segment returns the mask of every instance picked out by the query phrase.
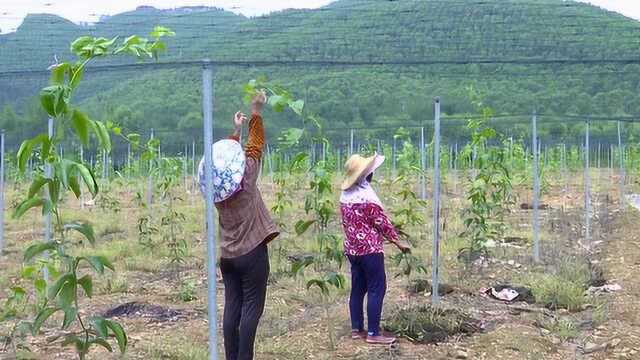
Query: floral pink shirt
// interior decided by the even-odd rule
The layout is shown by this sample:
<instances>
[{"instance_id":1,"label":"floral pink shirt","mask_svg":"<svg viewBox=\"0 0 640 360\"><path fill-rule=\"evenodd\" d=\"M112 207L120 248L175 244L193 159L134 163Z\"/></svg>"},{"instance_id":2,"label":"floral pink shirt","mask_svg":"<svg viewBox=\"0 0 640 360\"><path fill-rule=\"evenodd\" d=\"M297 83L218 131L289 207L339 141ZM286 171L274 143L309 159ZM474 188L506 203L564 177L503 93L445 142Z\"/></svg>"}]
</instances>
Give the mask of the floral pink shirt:
<instances>
[{"instance_id":1,"label":"floral pink shirt","mask_svg":"<svg viewBox=\"0 0 640 360\"><path fill-rule=\"evenodd\" d=\"M341 209L343 226L345 234L344 249L346 255L359 256L378 253L384 253L383 244L384 238L395 241L398 237L398 233L380 206L373 203L369 203L349 204L341 203Z\"/></svg>"}]
</instances>

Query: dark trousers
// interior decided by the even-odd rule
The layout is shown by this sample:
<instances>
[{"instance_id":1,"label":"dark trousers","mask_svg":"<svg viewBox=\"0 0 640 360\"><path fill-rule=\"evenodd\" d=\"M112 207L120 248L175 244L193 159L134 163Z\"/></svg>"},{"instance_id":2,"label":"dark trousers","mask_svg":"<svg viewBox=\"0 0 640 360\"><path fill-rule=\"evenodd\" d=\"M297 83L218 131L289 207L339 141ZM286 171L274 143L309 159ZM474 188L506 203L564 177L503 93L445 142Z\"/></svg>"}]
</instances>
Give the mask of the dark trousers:
<instances>
[{"instance_id":1,"label":"dark trousers","mask_svg":"<svg viewBox=\"0 0 640 360\"><path fill-rule=\"evenodd\" d=\"M269 273L269 262L267 245L263 243L249 253L240 257L229 259L221 259L220 265L225 289L225 300L223 326L225 351L227 360L252 360L254 353L254 343L259 320L263 313L265 303L267 284Z\"/></svg>"},{"instance_id":2,"label":"dark trousers","mask_svg":"<svg viewBox=\"0 0 640 360\"><path fill-rule=\"evenodd\" d=\"M350 300L350 312L353 330L364 331L364 325L363 307L365 294L367 296L367 307L368 333L371 337L379 335L380 327L380 322L384 298L386 291L386 277L384 265L384 255L380 253L361 256L347 256L351 264L352 286Z\"/></svg>"}]
</instances>

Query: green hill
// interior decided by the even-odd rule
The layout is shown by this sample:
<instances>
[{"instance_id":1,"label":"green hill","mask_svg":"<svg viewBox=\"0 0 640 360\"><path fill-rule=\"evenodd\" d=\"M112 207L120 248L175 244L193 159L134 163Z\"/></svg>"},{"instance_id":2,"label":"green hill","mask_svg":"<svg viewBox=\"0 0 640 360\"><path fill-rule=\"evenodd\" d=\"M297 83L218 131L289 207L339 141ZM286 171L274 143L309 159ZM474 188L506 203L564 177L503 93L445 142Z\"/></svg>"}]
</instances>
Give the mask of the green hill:
<instances>
[{"instance_id":1,"label":"green hill","mask_svg":"<svg viewBox=\"0 0 640 360\"><path fill-rule=\"evenodd\" d=\"M450 116L473 111L467 89L470 85L483 92L485 101L500 113L526 114L535 109L543 114L618 115L640 114L640 65L636 62L624 63L619 60L638 58L640 23L620 15L587 4L557 0L341 0L320 9L283 11L260 17L248 18L214 8L188 8L166 11L147 7L108 18L90 27L81 27L51 15L30 15L16 33L0 36L0 73L28 69L45 69L53 60L53 55L66 59L68 44L73 38L87 33L104 36L144 34L157 24L171 27L178 35L169 41L169 51L161 61L177 61L209 58L220 61L407 62L427 62L423 65L334 66L320 63L315 65L277 65L261 67L221 67L216 69L216 120L220 127L227 128L232 115L240 106L241 85L253 77L264 74L292 89L322 116L328 128L372 128L416 125L432 117L431 97L438 95L443 99L443 110ZM83 102L95 118L114 120L129 129L146 133L152 126L168 145L178 149L200 136L200 70L183 68L174 70L145 70L90 73L83 87ZM33 106L32 96L47 80L42 75L0 75L0 98L0 125L10 130L15 140L45 126L43 116ZM578 134L582 126L557 119L557 123L542 129L543 135L560 139ZM269 114L271 134L298 121L292 114ZM604 141L612 135L610 126L596 125L593 133ZM389 139L392 133L387 130L369 130L359 134ZM505 124L505 131L517 135L526 130L527 125ZM446 136L453 138L462 135L459 128L445 127ZM347 141L347 131L333 131L335 141Z\"/></svg>"}]
</instances>

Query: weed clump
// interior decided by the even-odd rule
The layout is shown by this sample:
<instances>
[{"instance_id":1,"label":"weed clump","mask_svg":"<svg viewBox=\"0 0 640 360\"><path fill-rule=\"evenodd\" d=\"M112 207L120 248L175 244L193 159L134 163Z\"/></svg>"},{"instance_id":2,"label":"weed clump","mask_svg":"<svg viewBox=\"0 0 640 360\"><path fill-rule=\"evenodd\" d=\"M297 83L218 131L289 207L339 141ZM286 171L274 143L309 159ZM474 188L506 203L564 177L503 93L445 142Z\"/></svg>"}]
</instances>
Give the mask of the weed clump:
<instances>
[{"instance_id":1,"label":"weed clump","mask_svg":"<svg viewBox=\"0 0 640 360\"><path fill-rule=\"evenodd\" d=\"M594 268L590 263L583 260L575 259L566 259L559 264L556 271L552 273L539 273L529 276L526 282L531 289L537 302L552 310L563 309L573 312L582 310L583 306L588 302L588 298L585 292L592 284L601 282L602 273Z\"/></svg>"},{"instance_id":2,"label":"weed clump","mask_svg":"<svg viewBox=\"0 0 640 360\"><path fill-rule=\"evenodd\" d=\"M415 343L428 344L445 342L448 337L461 334L469 335L481 331L480 323L464 312L454 309L444 309L432 307L428 305L418 305L398 309L391 316L386 319L384 327L386 331L390 331Z\"/></svg>"}]
</instances>

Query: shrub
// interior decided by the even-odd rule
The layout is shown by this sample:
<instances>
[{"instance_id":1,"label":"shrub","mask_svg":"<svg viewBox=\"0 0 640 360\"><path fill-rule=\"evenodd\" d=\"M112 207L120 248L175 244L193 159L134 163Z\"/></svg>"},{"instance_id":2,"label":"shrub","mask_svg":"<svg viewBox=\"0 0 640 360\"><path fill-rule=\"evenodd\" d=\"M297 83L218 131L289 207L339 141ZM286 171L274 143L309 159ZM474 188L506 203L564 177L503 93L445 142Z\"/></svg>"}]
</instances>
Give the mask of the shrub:
<instances>
[{"instance_id":1,"label":"shrub","mask_svg":"<svg viewBox=\"0 0 640 360\"><path fill-rule=\"evenodd\" d=\"M445 341L450 336L461 334L472 334L481 330L479 323L464 312L454 309L447 309L432 307L428 305L419 305L397 309L385 322L385 330L390 331L413 342L420 343L437 343Z\"/></svg>"}]
</instances>

